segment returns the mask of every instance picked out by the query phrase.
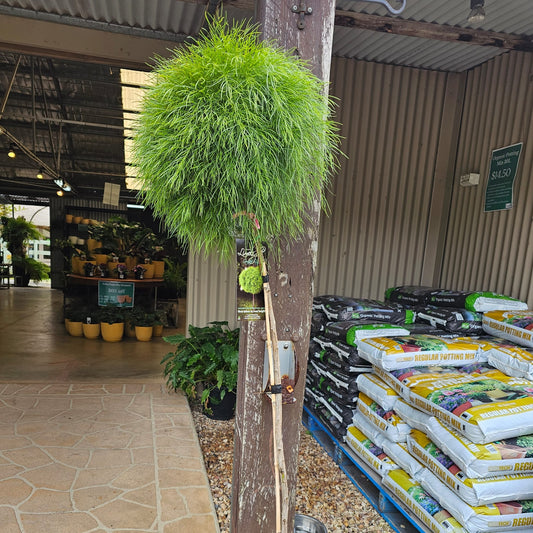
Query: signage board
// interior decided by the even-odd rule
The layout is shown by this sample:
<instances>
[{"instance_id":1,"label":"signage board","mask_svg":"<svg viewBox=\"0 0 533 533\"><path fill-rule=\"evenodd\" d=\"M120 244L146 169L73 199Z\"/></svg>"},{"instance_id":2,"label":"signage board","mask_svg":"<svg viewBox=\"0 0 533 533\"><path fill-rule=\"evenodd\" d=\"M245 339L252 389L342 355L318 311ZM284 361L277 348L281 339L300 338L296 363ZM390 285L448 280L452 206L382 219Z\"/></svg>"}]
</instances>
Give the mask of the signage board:
<instances>
[{"instance_id":1,"label":"signage board","mask_svg":"<svg viewBox=\"0 0 533 533\"><path fill-rule=\"evenodd\" d=\"M513 187L523 143L518 143L513 145L495 150L493 150L490 162L489 172L485 194L485 203L484 212L512 209L513 205Z\"/></svg>"},{"instance_id":2,"label":"signage board","mask_svg":"<svg viewBox=\"0 0 533 533\"><path fill-rule=\"evenodd\" d=\"M98 281L98 306L112 306L134 308L134 282Z\"/></svg>"}]
</instances>

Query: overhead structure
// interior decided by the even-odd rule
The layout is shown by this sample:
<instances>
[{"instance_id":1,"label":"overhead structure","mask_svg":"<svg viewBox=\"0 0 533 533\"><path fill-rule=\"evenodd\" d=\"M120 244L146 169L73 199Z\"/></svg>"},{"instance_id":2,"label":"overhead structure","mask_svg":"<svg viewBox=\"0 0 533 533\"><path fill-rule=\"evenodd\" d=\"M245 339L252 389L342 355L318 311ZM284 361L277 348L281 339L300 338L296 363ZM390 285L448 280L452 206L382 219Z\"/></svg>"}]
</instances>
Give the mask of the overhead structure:
<instances>
[{"instance_id":1,"label":"overhead structure","mask_svg":"<svg viewBox=\"0 0 533 533\"><path fill-rule=\"evenodd\" d=\"M128 140L135 111L127 92L133 92L137 100L143 85L130 70L147 71L154 55L168 55L172 49L200 31L208 13L219 4L213 0L140 0L124 2L75 1L19 0L0 0L0 193L9 198L51 197L59 190L81 198L100 199L105 183L121 184L121 200L133 200L137 194L126 186L127 176L134 177L136 171L129 167ZM332 56L440 71L464 72L511 50L533 52L533 11L528 0L514 0L512 5L496 0L452 0L445 2L428 2L424 0L337 0ZM226 0L218 7L231 20L253 19L256 0ZM57 180L70 185L70 192L58 187ZM43 178L35 177L41 169Z\"/></svg>"}]
</instances>

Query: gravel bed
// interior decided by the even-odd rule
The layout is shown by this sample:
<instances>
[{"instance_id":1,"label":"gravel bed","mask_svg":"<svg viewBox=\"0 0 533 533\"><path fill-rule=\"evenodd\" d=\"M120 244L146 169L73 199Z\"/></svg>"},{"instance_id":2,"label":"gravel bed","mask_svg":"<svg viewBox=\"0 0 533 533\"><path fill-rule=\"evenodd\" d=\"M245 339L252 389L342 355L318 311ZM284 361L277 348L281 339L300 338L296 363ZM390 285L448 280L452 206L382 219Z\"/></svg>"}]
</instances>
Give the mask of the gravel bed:
<instances>
[{"instance_id":1,"label":"gravel bed","mask_svg":"<svg viewBox=\"0 0 533 533\"><path fill-rule=\"evenodd\" d=\"M386 533L394 531L376 511L302 425L300 440L296 512L312 516L324 523L329 533L353 533L362 531L366 533ZM221 533L229 533L230 519L230 505L233 453L233 438L234 420L226 421L213 420L203 415L197 406L192 405L191 410L203 453L205 464L218 517Z\"/></svg>"}]
</instances>

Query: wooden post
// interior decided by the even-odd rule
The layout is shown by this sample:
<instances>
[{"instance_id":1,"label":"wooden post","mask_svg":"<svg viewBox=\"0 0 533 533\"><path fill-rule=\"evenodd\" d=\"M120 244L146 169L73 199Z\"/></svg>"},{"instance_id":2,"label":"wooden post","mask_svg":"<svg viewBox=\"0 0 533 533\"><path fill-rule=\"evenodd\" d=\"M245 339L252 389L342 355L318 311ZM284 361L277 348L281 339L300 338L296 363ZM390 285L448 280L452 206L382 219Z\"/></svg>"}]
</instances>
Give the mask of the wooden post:
<instances>
[{"instance_id":1,"label":"wooden post","mask_svg":"<svg viewBox=\"0 0 533 533\"><path fill-rule=\"evenodd\" d=\"M261 322L243 322L241 332L240 357L236 414L231 513L231 533L271 533L275 531L275 483L274 476L271 403L268 398L261 393L266 336L265 323ZM289 494L289 532L293 531L296 492L299 437L307 365L314 269L317 255L320 208L318 200L310 210L304 238L295 243L282 243L281 259L276 262L271 259L269 265L270 285L279 341L290 340L294 343L299 373L294 395L298 401L294 404L283 406L283 432ZM256 17L265 39L275 39L280 46L290 49L309 62L310 69L322 80L329 80L335 8L335 0L257 0Z\"/></svg>"}]
</instances>

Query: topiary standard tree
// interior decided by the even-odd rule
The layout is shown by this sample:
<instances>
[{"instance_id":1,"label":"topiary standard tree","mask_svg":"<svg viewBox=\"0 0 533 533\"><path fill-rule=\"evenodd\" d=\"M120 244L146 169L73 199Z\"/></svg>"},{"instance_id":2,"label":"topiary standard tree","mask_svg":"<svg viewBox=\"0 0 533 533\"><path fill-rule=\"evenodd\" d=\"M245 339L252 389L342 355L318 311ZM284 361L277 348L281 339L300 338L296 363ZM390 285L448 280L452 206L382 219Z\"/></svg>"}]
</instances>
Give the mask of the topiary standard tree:
<instances>
[{"instance_id":1,"label":"topiary standard tree","mask_svg":"<svg viewBox=\"0 0 533 533\"><path fill-rule=\"evenodd\" d=\"M220 19L212 22L201 38L174 52L169 60L158 58L153 85L146 93L134 136L134 162L142 184L141 197L181 243L208 252L214 251L227 260L233 259L235 249L235 236L239 234L256 247L259 256L262 280L268 278L259 243L267 242L273 255L280 254L279 237L289 241L299 239L310 219L308 207L318 198L334 167L338 141L335 123L328 118L332 107L325 84L310 72L305 62L271 42L261 41L258 30L241 24L230 28L225 20ZM276 531L287 531L289 502L281 436L281 394L272 394L276 507L279 512L279 484L282 483L284 512L277 515ZM271 354L277 352L277 335L267 281L265 287L266 326L272 386L279 383L279 361Z\"/></svg>"}]
</instances>

